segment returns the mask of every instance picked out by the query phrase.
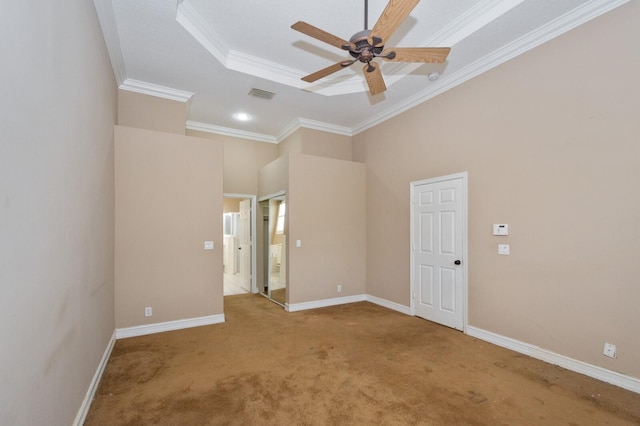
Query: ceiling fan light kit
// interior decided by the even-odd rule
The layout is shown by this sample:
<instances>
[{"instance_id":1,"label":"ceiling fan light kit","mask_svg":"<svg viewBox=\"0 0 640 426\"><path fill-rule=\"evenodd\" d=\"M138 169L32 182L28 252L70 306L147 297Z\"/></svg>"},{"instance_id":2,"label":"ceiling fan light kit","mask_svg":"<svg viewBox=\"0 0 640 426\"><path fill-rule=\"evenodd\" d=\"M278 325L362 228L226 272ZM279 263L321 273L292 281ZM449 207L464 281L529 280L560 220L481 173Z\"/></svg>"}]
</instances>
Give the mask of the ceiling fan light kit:
<instances>
[{"instance_id":1,"label":"ceiling fan light kit","mask_svg":"<svg viewBox=\"0 0 640 426\"><path fill-rule=\"evenodd\" d=\"M368 0L365 0L365 29L355 34L347 41L328 33L305 22L299 21L292 25L291 28L316 39L347 51L354 59L339 62L302 78L303 81L310 82L316 81L353 64L358 61L364 63L363 73L371 94L375 95L387 90L379 65L372 60L379 58L387 61L404 62L444 63L451 49L446 47L428 48L397 48L385 49L384 44L417 5L420 0L390 0L382 14L374 26L372 30L367 29ZM432 81L439 79L439 73L431 73L428 78Z\"/></svg>"}]
</instances>

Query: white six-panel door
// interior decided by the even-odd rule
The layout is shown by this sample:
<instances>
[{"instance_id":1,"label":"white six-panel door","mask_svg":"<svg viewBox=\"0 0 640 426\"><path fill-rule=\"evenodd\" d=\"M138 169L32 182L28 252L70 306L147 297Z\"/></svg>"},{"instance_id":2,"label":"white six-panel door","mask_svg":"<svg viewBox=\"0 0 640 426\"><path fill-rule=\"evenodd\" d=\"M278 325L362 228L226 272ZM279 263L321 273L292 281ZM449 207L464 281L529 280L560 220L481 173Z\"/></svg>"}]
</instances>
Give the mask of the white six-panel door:
<instances>
[{"instance_id":1,"label":"white six-panel door","mask_svg":"<svg viewBox=\"0 0 640 426\"><path fill-rule=\"evenodd\" d=\"M412 309L415 315L459 330L464 330L466 314L466 268L464 264L466 252L466 173L411 183L411 228L412 248L411 265Z\"/></svg>"}]
</instances>

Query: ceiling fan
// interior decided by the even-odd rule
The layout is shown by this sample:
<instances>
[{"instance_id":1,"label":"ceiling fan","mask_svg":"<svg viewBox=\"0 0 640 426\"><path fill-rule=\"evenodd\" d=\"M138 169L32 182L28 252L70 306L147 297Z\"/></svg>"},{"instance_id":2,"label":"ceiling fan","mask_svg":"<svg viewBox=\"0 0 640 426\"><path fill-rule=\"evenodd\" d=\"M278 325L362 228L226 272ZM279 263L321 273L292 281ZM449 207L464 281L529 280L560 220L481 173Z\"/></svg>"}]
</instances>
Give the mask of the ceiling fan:
<instances>
[{"instance_id":1,"label":"ceiling fan","mask_svg":"<svg viewBox=\"0 0 640 426\"><path fill-rule=\"evenodd\" d=\"M305 22L299 21L292 25L291 28L316 39L347 51L354 58L339 62L302 78L305 82L313 82L349 66L358 61L364 63L363 72L371 94L376 95L387 89L378 64L372 60L379 58L387 61L406 62L443 63L449 54L450 48L439 47L431 48L399 48L385 49L385 43L416 6L420 0L390 0L372 30L367 29L368 0L365 0L364 24L365 29L355 34L347 41L324 31Z\"/></svg>"}]
</instances>

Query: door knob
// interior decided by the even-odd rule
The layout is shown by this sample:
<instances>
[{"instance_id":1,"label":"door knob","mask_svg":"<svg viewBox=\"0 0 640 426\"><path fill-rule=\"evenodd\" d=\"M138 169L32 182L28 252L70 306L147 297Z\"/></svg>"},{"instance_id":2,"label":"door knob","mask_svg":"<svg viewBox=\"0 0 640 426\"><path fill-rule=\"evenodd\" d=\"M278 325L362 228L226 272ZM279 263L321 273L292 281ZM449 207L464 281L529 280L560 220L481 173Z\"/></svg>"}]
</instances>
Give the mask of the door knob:
<instances>
[{"instance_id":1,"label":"door knob","mask_svg":"<svg viewBox=\"0 0 640 426\"><path fill-rule=\"evenodd\" d=\"M460 265L461 263L461 261L459 260L455 260L454 263L456 265Z\"/></svg>"}]
</instances>

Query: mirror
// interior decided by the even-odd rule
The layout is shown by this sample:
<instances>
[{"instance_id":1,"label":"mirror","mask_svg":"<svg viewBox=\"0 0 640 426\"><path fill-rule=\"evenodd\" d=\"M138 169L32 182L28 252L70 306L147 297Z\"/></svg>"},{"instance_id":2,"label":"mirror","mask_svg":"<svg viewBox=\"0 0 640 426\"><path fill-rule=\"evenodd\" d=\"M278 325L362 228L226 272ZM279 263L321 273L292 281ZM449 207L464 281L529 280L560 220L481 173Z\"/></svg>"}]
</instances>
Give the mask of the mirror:
<instances>
[{"instance_id":1,"label":"mirror","mask_svg":"<svg viewBox=\"0 0 640 426\"><path fill-rule=\"evenodd\" d=\"M286 272L287 268L286 261L287 240L285 223L286 219L286 203L284 195L261 201L264 221L264 269L264 294L271 300L283 306L286 304L286 295L287 279Z\"/></svg>"}]
</instances>

